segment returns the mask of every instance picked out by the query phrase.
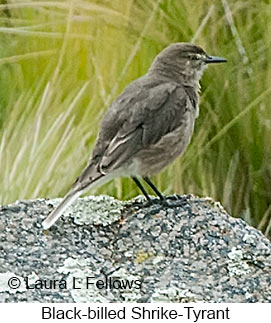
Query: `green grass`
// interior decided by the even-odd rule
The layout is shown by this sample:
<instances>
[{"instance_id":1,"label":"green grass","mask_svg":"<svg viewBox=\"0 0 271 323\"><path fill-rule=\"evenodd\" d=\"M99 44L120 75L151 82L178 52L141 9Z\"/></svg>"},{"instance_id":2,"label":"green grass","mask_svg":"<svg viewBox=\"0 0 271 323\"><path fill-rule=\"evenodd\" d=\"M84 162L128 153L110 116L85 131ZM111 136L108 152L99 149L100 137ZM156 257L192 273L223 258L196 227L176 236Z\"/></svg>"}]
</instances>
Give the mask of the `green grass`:
<instances>
[{"instance_id":1,"label":"green grass","mask_svg":"<svg viewBox=\"0 0 271 323\"><path fill-rule=\"evenodd\" d=\"M271 97L271 2L267 1L242 0L198 1L135 0L97 1L88 0L63 1L1 1L0 9L0 204L7 204L19 199L62 196L88 161L96 138L99 123L108 106L129 82L145 73L157 53L170 43L180 41L193 41L204 48L208 53L226 57L228 64L209 67L202 80L200 114L192 141L186 154L153 179L164 193L191 193L218 199L233 216L241 216L254 226L258 227L267 235L271 235L271 111L270 107ZM117 179L90 193L97 194L105 193L123 199L129 199L139 193L130 179Z\"/></svg>"}]
</instances>

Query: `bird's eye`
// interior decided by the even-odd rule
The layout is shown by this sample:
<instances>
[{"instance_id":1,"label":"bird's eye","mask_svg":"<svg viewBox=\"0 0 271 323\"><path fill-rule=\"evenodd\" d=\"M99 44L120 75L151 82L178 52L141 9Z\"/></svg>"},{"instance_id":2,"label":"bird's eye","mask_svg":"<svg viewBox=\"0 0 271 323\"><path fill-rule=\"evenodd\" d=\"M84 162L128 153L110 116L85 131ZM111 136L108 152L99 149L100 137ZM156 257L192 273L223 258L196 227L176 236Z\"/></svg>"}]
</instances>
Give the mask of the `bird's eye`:
<instances>
[{"instance_id":1,"label":"bird's eye","mask_svg":"<svg viewBox=\"0 0 271 323\"><path fill-rule=\"evenodd\" d=\"M192 60L198 60L202 57L200 55L196 54L195 55L191 55L190 58Z\"/></svg>"}]
</instances>

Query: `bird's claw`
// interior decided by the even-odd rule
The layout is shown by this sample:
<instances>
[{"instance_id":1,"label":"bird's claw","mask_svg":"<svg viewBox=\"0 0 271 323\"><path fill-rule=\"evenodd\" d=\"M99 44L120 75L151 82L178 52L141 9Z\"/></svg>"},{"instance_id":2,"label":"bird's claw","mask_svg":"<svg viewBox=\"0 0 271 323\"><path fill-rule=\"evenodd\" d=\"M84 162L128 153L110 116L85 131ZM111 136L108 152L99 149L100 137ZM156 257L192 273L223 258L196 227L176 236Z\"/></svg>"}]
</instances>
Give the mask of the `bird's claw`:
<instances>
[{"instance_id":1,"label":"bird's claw","mask_svg":"<svg viewBox=\"0 0 271 323\"><path fill-rule=\"evenodd\" d=\"M173 195L164 197L163 199L157 198L148 199L147 201L142 203L143 202L133 201L132 204L134 206L142 207L144 208L148 208L155 205L167 208L182 207L186 203L187 199L177 194L175 194Z\"/></svg>"}]
</instances>

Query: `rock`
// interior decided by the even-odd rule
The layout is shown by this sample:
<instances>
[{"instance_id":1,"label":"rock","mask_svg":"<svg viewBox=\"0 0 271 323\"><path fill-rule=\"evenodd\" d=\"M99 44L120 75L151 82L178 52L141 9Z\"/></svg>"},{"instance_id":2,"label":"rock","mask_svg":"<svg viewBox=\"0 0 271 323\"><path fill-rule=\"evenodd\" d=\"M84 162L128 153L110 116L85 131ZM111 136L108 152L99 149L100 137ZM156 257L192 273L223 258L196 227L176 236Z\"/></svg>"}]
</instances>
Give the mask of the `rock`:
<instances>
[{"instance_id":1,"label":"rock","mask_svg":"<svg viewBox=\"0 0 271 323\"><path fill-rule=\"evenodd\" d=\"M181 197L173 196L169 197L170 207L160 206L157 202L150 206L145 206L141 197L127 202L121 202L107 196L90 197L79 199L66 213L51 229L47 231L42 231L41 222L59 201L40 199L29 201L18 201L11 205L0 207L0 302L185 302L271 302L271 244L259 231L251 227L241 220L230 217L218 202L189 195Z\"/></svg>"}]
</instances>

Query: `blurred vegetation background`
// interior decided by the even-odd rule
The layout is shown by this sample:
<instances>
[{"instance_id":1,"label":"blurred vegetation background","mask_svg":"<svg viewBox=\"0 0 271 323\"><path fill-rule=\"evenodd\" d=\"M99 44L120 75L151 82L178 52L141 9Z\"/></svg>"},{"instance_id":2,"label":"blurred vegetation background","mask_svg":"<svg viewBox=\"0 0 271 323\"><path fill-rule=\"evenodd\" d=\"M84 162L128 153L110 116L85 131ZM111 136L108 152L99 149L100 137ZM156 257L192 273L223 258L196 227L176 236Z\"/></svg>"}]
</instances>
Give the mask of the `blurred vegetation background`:
<instances>
[{"instance_id":1,"label":"blurred vegetation background","mask_svg":"<svg viewBox=\"0 0 271 323\"><path fill-rule=\"evenodd\" d=\"M153 179L164 194L180 193L191 193L201 196L209 196L221 202L230 214L240 217L261 230L268 236L271 231L271 145L271 22L271 1L258 0L204 0L200 1L178 0L75 0L43 1L1 0L0 6L0 204L7 204L19 199L50 198L63 196L89 160L97 133L99 122L109 105L128 83L146 72L156 54L170 43L183 41L194 42L203 47L210 55L225 56L229 63L218 66L212 66L203 74L200 112L192 142L184 156ZM90 193L111 195L121 199L129 199L140 193L130 179L117 179Z\"/></svg>"}]
</instances>

